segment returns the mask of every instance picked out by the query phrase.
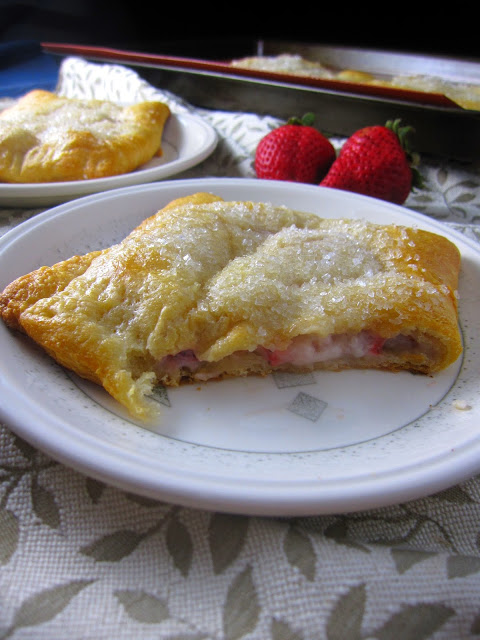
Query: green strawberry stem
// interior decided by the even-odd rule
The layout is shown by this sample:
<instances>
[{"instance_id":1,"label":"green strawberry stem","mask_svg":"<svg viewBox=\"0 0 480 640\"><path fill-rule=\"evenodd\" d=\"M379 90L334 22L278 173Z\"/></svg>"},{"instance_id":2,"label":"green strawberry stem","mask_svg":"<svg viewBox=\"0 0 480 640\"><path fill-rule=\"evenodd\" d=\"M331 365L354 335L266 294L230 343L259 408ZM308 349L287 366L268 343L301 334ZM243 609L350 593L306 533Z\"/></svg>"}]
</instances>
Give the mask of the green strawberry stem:
<instances>
[{"instance_id":1,"label":"green strawberry stem","mask_svg":"<svg viewBox=\"0 0 480 640\"><path fill-rule=\"evenodd\" d=\"M412 174L412 189L424 187L423 178L417 168L420 160L419 154L411 150L409 141L408 139L411 134L415 132L415 129L409 125L401 126L401 119L388 120L385 125L390 130L395 133L401 145L407 156Z\"/></svg>"},{"instance_id":2,"label":"green strawberry stem","mask_svg":"<svg viewBox=\"0 0 480 640\"><path fill-rule=\"evenodd\" d=\"M288 119L287 124L291 124L301 126L313 126L315 118L314 113L308 112L300 118L293 116Z\"/></svg>"}]
</instances>

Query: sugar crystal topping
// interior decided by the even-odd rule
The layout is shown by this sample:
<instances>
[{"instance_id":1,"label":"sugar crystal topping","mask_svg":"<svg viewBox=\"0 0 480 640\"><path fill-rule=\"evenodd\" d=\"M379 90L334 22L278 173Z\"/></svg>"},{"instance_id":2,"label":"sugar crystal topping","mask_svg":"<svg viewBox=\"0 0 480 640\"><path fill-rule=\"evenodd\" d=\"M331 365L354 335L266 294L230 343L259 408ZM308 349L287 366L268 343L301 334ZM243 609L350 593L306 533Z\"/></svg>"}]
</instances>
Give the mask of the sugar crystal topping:
<instances>
[{"instance_id":1,"label":"sugar crystal topping","mask_svg":"<svg viewBox=\"0 0 480 640\"><path fill-rule=\"evenodd\" d=\"M65 137L72 131L80 131L91 132L96 138L107 139L111 136L118 133L121 124L122 128L129 127L133 129L135 125L133 121L129 122L122 117L123 108L116 104L104 101L80 100L60 100L50 109L37 113L34 119L28 111L18 110L6 110L3 114L0 123L0 127L13 132L17 130L32 135L42 142L55 142L56 139Z\"/></svg>"},{"instance_id":2,"label":"sugar crystal topping","mask_svg":"<svg viewBox=\"0 0 480 640\"><path fill-rule=\"evenodd\" d=\"M249 325L253 342L280 332L289 333L312 331L327 334L353 327L382 312L390 312L405 302L425 308L432 304L430 297L441 293L434 285L424 280L418 272L419 255L413 236L402 227L376 225L363 220L329 220L267 204L219 203L208 204L208 224L202 217L197 218L198 210L187 208L169 221L168 234L160 234L155 241L156 251L171 253L172 242L177 250L171 266L184 283L195 283L201 290L190 317L204 317L212 324ZM391 320L393 324L402 322L402 316L394 310Z\"/></svg>"}]
</instances>

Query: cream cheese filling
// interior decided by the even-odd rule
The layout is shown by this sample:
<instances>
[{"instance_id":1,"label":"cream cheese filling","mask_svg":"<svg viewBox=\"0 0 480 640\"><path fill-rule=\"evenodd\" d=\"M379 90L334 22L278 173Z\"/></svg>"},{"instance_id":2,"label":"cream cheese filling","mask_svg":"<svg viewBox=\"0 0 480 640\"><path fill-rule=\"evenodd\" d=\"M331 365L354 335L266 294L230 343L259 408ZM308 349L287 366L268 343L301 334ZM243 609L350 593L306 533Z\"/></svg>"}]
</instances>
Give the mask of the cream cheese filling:
<instances>
[{"instance_id":1,"label":"cream cheese filling","mask_svg":"<svg viewBox=\"0 0 480 640\"><path fill-rule=\"evenodd\" d=\"M308 369L322 362L359 359L368 357L375 358L386 354L419 353L422 348L414 337L400 334L395 337L386 339L363 330L358 335L340 334L321 337L309 335L296 337L285 350L271 350L259 345L252 353L259 358L265 361L269 368L273 370L288 366ZM161 376L177 377L181 376L205 379L216 377L222 373L222 361L212 363L198 359L194 351L190 349L163 358L158 364L158 371ZM248 352L237 352L225 359L245 357ZM210 371L197 373L203 367L208 367Z\"/></svg>"}]
</instances>

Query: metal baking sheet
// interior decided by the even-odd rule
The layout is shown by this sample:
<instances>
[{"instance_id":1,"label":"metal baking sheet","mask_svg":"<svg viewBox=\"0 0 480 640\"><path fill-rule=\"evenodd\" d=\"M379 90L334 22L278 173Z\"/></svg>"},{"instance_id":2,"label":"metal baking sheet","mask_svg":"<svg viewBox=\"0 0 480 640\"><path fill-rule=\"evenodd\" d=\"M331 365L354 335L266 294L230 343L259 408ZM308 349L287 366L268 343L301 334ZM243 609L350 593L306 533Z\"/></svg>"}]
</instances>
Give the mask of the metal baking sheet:
<instances>
[{"instance_id":1,"label":"metal baking sheet","mask_svg":"<svg viewBox=\"0 0 480 640\"><path fill-rule=\"evenodd\" d=\"M94 61L122 64L135 69L142 77L153 85L173 92L199 107L232 111L248 111L284 118L309 112L315 113L317 126L326 134L345 136L366 125L383 123L396 117L415 128L415 135L412 142L416 150L424 154L445 156L465 162L477 161L480 157L480 111L463 109L441 94L415 91L325 79L301 77L232 67L229 60L201 60L96 47L53 43L41 43L45 50L58 55L78 55ZM259 51L265 55L294 52L338 69L351 68L381 75L414 74L431 74L447 79L480 84L480 66L478 62L391 52L274 42L259 42Z\"/></svg>"}]
</instances>

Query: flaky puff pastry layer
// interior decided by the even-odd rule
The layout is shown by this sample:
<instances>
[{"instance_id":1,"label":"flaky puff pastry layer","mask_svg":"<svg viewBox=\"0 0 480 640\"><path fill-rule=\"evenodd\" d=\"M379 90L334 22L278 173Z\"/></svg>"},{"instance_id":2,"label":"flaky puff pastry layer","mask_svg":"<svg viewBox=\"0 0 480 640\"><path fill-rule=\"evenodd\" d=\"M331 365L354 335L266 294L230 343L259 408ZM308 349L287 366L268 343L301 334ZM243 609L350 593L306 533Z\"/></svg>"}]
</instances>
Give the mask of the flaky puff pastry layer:
<instances>
[{"instance_id":1,"label":"flaky puff pastry layer","mask_svg":"<svg viewBox=\"0 0 480 640\"><path fill-rule=\"evenodd\" d=\"M0 181L11 183L41 183L85 180L120 175L134 170L162 153L161 141L165 124L170 114L169 106L161 102L150 101L124 107L108 101L65 98L44 90L33 90L21 98L12 106L0 113Z\"/></svg>"},{"instance_id":2,"label":"flaky puff pastry layer","mask_svg":"<svg viewBox=\"0 0 480 640\"><path fill-rule=\"evenodd\" d=\"M266 203L226 202L213 194L199 193L173 202L135 228L122 242L111 247L37 270L11 283L0 296L0 313L9 326L24 331L65 367L100 384L137 418L145 419L152 415L152 402L147 398L158 379L168 384L168 376L161 374L161 363L178 354L193 353L198 361L233 375L269 371L250 362L255 359L267 362L257 352L282 352L300 336L373 335L386 340L400 336L415 336L415 340L426 345L425 349L376 364L374 357L352 362L318 363L321 368L363 367L404 368L431 374L456 361L462 349L457 320L457 290L460 265L459 250L446 238L425 231L393 225L381 226L359 220L332 220Z\"/></svg>"}]
</instances>

